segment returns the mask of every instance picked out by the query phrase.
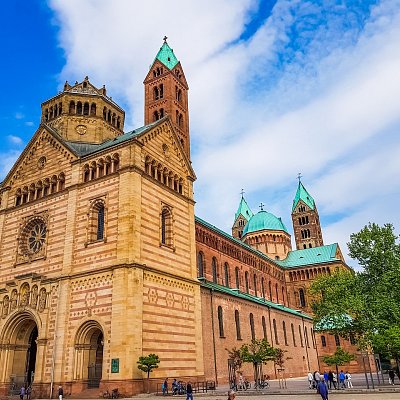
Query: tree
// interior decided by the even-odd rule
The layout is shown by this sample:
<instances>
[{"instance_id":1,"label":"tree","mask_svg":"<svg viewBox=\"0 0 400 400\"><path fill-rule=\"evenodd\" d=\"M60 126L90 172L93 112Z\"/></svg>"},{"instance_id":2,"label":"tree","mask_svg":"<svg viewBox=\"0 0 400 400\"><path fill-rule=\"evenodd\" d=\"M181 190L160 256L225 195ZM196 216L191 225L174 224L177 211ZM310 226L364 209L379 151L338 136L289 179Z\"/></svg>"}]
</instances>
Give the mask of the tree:
<instances>
[{"instance_id":1,"label":"tree","mask_svg":"<svg viewBox=\"0 0 400 400\"><path fill-rule=\"evenodd\" d=\"M253 364L254 372L254 378L255 382L258 382L260 378L262 364L266 364L267 361L274 360L276 352L275 348L271 347L266 338L260 339L253 339L250 344L245 344L241 346L240 351L240 356L243 361L244 362Z\"/></svg>"},{"instance_id":2,"label":"tree","mask_svg":"<svg viewBox=\"0 0 400 400\"><path fill-rule=\"evenodd\" d=\"M149 378L150 374L154 369L158 368L158 365L160 362L158 355L154 354L150 354L147 356L140 356L138 362L137 360L138 368L143 372L147 373L147 392L148 394L150 389L149 384Z\"/></svg>"},{"instance_id":3,"label":"tree","mask_svg":"<svg viewBox=\"0 0 400 400\"><path fill-rule=\"evenodd\" d=\"M235 347L234 346L231 350L227 349L226 350L228 353L228 357L231 361L235 371L240 371L241 366L242 368L243 361L241 357L241 351Z\"/></svg>"},{"instance_id":4,"label":"tree","mask_svg":"<svg viewBox=\"0 0 400 400\"><path fill-rule=\"evenodd\" d=\"M339 375L338 370L338 366L340 366L346 364L355 359L355 356L345 351L340 347L339 347L333 355L329 356L324 356L323 359L324 363L328 365L329 366L335 366L336 368L336 372L337 376Z\"/></svg>"},{"instance_id":5,"label":"tree","mask_svg":"<svg viewBox=\"0 0 400 400\"><path fill-rule=\"evenodd\" d=\"M275 348L274 362L280 369L284 369L286 359L287 360L293 359L290 357L285 357L285 353L287 353L287 351L280 348Z\"/></svg>"},{"instance_id":6,"label":"tree","mask_svg":"<svg viewBox=\"0 0 400 400\"><path fill-rule=\"evenodd\" d=\"M399 369L400 349L400 327L396 326L393 326L373 336L373 346L376 352L377 352L386 358L391 358L396 360L397 366Z\"/></svg>"},{"instance_id":7,"label":"tree","mask_svg":"<svg viewBox=\"0 0 400 400\"><path fill-rule=\"evenodd\" d=\"M376 224L370 223L359 232L351 235L348 245L351 257L356 259L363 269L359 272L339 270L331 276L324 276L318 279L311 285L310 289L312 308L315 315L315 330L325 331L348 338L352 335L357 341L359 348L367 350L373 345L383 347L378 343L381 343L388 331L393 335L397 331L390 329L400 325L400 246L391 224L386 224L382 227Z\"/></svg>"}]
</instances>

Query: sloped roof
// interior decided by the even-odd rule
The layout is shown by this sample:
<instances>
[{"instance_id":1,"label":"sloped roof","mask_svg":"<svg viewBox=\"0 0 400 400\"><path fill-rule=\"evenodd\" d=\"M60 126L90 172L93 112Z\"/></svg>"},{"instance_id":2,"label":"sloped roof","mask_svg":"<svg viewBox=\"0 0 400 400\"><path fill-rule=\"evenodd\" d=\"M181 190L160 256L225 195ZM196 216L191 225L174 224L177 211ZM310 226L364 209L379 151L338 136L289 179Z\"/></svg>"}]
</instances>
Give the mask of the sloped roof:
<instances>
[{"instance_id":1,"label":"sloped roof","mask_svg":"<svg viewBox=\"0 0 400 400\"><path fill-rule=\"evenodd\" d=\"M235 222L239 216L240 215L242 215L248 222L253 215L253 213L249 207L244 197L242 197L240 202L236 213L235 214Z\"/></svg>"},{"instance_id":2,"label":"sloped roof","mask_svg":"<svg viewBox=\"0 0 400 400\"><path fill-rule=\"evenodd\" d=\"M275 262L285 268L294 268L303 266L307 265L328 263L337 261L341 261L336 255L338 247L338 243L333 243L333 244L311 248L297 250L289 252L287 257L283 260L278 260Z\"/></svg>"},{"instance_id":3,"label":"sloped roof","mask_svg":"<svg viewBox=\"0 0 400 400\"><path fill-rule=\"evenodd\" d=\"M292 212L295 208L300 200L301 200L308 206L313 210L315 209L315 202L313 198L308 192L300 181L299 182L299 183L294 200L293 201Z\"/></svg>"},{"instance_id":4,"label":"sloped roof","mask_svg":"<svg viewBox=\"0 0 400 400\"><path fill-rule=\"evenodd\" d=\"M80 157L86 156L105 149L115 146L119 144L127 141L141 134L147 130L150 129L162 120L157 121L152 123L133 130L99 144L89 143L75 142L65 141L65 143L71 147Z\"/></svg>"},{"instance_id":5,"label":"sloped roof","mask_svg":"<svg viewBox=\"0 0 400 400\"><path fill-rule=\"evenodd\" d=\"M168 69L172 70L178 63L179 62L174 53L166 41L165 41L160 49L157 54L154 61L158 60L164 64Z\"/></svg>"},{"instance_id":6,"label":"sloped roof","mask_svg":"<svg viewBox=\"0 0 400 400\"><path fill-rule=\"evenodd\" d=\"M202 286L212 290L231 295L232 296L243 299L269 307L280 311L285 312L301 317L312 320L311 316L300 311L284 306L285 305L275 303L261 297L254 296L250 294L242 292L237 289L230 288L208 281L202 280Z\"/></svg>"}]
</instances>

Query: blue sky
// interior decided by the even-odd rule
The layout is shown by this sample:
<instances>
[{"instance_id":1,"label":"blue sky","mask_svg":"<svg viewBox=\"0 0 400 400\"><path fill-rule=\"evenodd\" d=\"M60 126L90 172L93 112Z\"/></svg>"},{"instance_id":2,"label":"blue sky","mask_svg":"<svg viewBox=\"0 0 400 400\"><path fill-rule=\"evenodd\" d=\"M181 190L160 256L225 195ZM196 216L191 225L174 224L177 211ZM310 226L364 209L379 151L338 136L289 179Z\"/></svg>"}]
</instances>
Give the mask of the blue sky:
<instances>
[{"instance_id":1,"label":"blue sky","mask_svg":"<svg viewBox=\"0 0 400 400\"><path fill-rule=\"evenodd\" d=\"M290 210L297 183L296 174L302 171L304 184L317 201L326 243L338 241L346 254L345 244L351 233L357 231L370 221L398 223L400 144L398 137L400 126L400 5L398 0L382 1L288 0L266 1L249 0L159 1L136 2L127 0L70 0L28 1L16 0L2 4L1 24L3 44L1 116L3 139L0 146L0 179L4 177L38 126L40 115L40 103L60 90L64 81L81 81L87 74L96 86L106 84L109 94L127 111L126 130L143 124L143 79L165 35L182 63L190 88L190 110L193 165L198 178L195 188L196 214L229 232L242 190L254 212L262 201L268 210L282 217L287 226L291 225Z\"/></svg>"}]
</instances>

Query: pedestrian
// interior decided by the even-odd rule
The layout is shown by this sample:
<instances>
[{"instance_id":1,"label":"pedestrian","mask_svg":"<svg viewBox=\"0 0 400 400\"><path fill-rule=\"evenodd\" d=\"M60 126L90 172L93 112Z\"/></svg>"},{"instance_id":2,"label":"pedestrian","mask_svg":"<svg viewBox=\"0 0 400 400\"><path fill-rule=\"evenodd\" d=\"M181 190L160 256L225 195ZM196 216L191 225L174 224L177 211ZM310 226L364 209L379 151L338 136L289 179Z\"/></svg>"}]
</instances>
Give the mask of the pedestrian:
<instances>
[{"instance_id":1,"label":"pedestrian","mask_svg":"<svg viewBox=\"0 0 400 400\"><path fill-rule=\"evenodd\" d=\"M22 386L20 390L20 399L23 400L24 400L24 395L25 397L26 391L25 386Z\"/></svg>"},{"instance_id":2,"label":"pedestrian","mask_svg":"<svg viewBox=\"0 0 400 400\"><path fill-rule=\"evenodd\" d=\"M343 370L341 370L339 376L339 387L340 389L344 389L346 388L345 381L345 375Z\"/></svg>"},{"instance_id":3,"label":"pedestrian","mask_svg":"<svg viewBox=\"0 0 400 400\"><path fill-rule=\"evenodd\" d=\"M168 378L166 378L162 385L162 390L163 396L167 395L168 393Z\"/></svg>"},{"instance_id":4,"label":"pedestrian","mask_svg":"<svg viewBox=\"0 0 400 400\"><path fill-rule=\"evenodd\" d=\"M324 371L323 377L324 377L325 382L328 382L329 378L329 375L327 371Z\"/></svg>"},{"instance_id":5,"label":"pedestrian","mask_svg":"<svg viewBox=\"0 0 400 400\"><path fill-rule=\"evenodd\" d=\"M321 379L317 386L317 393L319 393L321 397L322 400L328 400L328 387L323 377Z\"/></svg>"},{"instance_id":6,"label":"pedestrian","mask_svg":"<svg viewBox=\"0 0 400 400\"><path fill-rule=\"evenodd\" d=\"M235 400L236 394L234 390L229 390L228 395L228 400Z\"/></svg>"},{"instance_id":7,"label":"pedestrian","mask_svg":"<svg viewBox=\"0 0 400 400\"><path fill-rule=\"evenodd\" d=\"M190 381L189 381L186 386L186 393L187 395L186 400L193 400L193 391L192 386Z\"/></svg>"},{"instance_id":8,"label":"pedestrian","mask_svg":"<svg viewBox=\"0 0 400 400\"><path fill-rule=\"evenodd\" d=\"M332 382L335 390L339 389L338 388L338 384L336 383L338 383L337 379L337 375L333 372L333 380Z\"/></svg>"},{"instance_id":9,"label":"pedestrian","mask_svg":"<svg viewBox=\"0 0 400 400\"><path fill-rule=\"evenodd\" d=\"M58 389L58 394L59 400L63 400L63 390L62 386L59 386Z\"/></svg>"},{"instance_id":10,"label":"pedestrian","mask_svg":"<svg viewBox=\"0 0 400 400\"><path fill-rule=\"evenodd\" d=\"M351 374L347 371L346 370L346 375L347 387L349 388L353 388L353 385L351 379L352 379Z\"/></svg>"},{"instance_id":11,"label":"pedestrian","mask_svg":"<svg viewBox=\"0 0 400 400\"><path fill-rule=\"evenodd\" d=\"M32 390L31 386L28 386L26 390L26 400L30 400L31 398L31 394Z\"/></svg>"},{"instance_id":12,"label":"pedestrian","mask_svg":"<svg viewBox=\"0 0 400 400\"><path fill-rule=\"evenodd\" d=\"M310 371L308 374L309 389L312 389L313 387L313 379L314 381L313 375Z\"/></svg>"},{"instance_id":13,"label":"pedestrian","mask_svg":"<svg viewBox=\"0 0 400 400\"><path fill-rule=\"evenodd\" d=\"M395 372L394 372L392 368L390 371L389 369L389 384L394 385Z\"/></svg>"},{"instance_id":14,"label":"pedestrian","mask_svg":"<svg viewBox=\"0 0 400 400\"><path fill-rule=\"evenodd\" d=\"M329 369L328 375L329 385L329 389L332 389L333 381L333 372L330 370Z\"/></svg>"}]
</instances>

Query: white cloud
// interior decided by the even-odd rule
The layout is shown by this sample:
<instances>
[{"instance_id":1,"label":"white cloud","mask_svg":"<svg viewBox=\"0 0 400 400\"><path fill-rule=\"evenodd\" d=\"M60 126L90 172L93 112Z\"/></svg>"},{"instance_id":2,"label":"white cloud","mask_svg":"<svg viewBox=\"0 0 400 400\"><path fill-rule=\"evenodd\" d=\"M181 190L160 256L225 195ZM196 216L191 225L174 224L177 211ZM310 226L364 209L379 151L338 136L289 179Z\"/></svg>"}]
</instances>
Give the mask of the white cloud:
<instances>
[{"instance_id":1,"label":"white cloud","mask_svg":"<svg viewBox=\"0 0 400 400\"><path fill-rule=\"evenodd\" d=\"M296 173L302 171L305 176L304 183L316 199L322 219L326 221L325 242L339 241L343 248L350 234L371 220L396 222L396 202L400 189L400 183L396 176L400 166L397 133L400 128L400 4L397 0L383 1L372 7L370 16L359 10L366 5L344 4L328 0L320 2L293 0L278 0L271 14L249 40L238 40L257 4L255 0L231 1L227 0L148 2L140 4L126 0L108 2L51 0L50 4L55 11L61 28L60 40L67 60L59 81L81 79L88 74L96 85L106 83L110 94L126 103L128 125L140 126L143 120L143 93L142 82L165 33L170 36L169 42L182 62L190 87L190 109L193 164L199 179L195 187L198 214L228 232L238 203L240 189L244 186L249 203L254 206L261 201L266 202L268 209L282 216L288 226L290 221L291 202L296 186Z\"/></svg>"},{"instance_id":2,"label":"white cloud","mask_svg":"<svg viewBox=\"0 0 400 400\"><path fill-rule=\"evenodd\" d=\"M7 138L10 143L14 145L18 145L18 146L23 144L24 143L22 139L18 136L14 135L8 135Z\"/></svg>"},{"instance_id":3,"label":"white cloud","mask_svg":"<svg viewBox=\"0 0 400 400\"><path fill-rule=\"evenodd\" d=\"M32 121L29 121L25 122L25 125L30 127L33 126L34 126L34 122Z\"/></svg>"},{"instance_id":4,"label":"white cloud","mask_svg":"<svg viewBox=\"0 0 400 400\"><path fill-rule=\"evenodd\" d=\"M9 172L17 160L21 152L17 150L11 150L4 152L0 152L0 158L2 161L0 165L0 175L1 177L5 177Z\"/></svg>"},{"instance_id":5,"label":"white cloud","mask_svg":"<svg viewBox=\"0 0 400 400\"><path fill-rule=\"evenodd\" d=\"M25 115L24 114L20 112L16 112L15 114L15 118L17 119L21 119L25 118Z\"/></svg>"}]
</instances>

